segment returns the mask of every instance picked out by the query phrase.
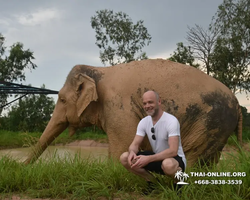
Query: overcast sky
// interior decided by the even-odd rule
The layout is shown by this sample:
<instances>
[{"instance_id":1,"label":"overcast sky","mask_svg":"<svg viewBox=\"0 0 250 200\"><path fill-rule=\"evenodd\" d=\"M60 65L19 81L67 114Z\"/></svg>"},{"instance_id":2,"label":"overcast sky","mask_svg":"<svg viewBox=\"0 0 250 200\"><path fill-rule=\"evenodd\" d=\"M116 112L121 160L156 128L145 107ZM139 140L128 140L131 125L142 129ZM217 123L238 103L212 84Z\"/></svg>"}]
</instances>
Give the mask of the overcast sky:
<instances>
[{"instance_id":1,"label":"overcast sky","mask_svg":"<svg viewBox=\"0 0 250 200\"><path fill-rule=\"evenodd\" d=\"M142 50L147 53L149 58L168 58L176 48L176 43L181 42L186 43L186 33L189 27L193 27L196 23L206 29L209 25L219 6L224 0L160 0L77 0L44 0L40 1L28 0L0 0L0 31L6 40L4 45L8 47L17 42L24 43L24 49L29 49L34 52L35 59L34 63L39 67L31 72L27 70L25 84L30 84L35 87L39 87L45 84L46 88L54 90L60 90L64 83L67 75L73 66L77 64L83 64L95 66L103 66L99 58L99 49L96 45L95 32L91 27L90 20L97 10L110 9L116 12L122 11L128 14L134 22L140 20L144 20L144 24L152 38L150 44ZM245 95L237 95L241 105L246 106L250 112L250 102L246 99Z\"/></svg>"}]
</instances>

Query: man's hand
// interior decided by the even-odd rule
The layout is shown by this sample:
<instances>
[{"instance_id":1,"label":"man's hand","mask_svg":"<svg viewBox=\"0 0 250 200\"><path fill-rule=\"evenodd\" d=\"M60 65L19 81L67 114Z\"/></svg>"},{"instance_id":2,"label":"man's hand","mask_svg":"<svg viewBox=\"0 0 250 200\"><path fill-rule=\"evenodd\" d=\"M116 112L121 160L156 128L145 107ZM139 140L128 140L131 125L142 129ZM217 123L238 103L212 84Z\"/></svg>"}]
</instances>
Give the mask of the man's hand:
<instances>
[{"instance_id":1,"label":"man's hand","mask_svg":"<svg viewBox=\"0 0 250 200\"><path fill-rule=\"evenodd\" d=\"M132 168L141 168L147 165L150 161L149 156L140 155L135 157L134 158L131 167Z\"/></svg>"},{"instance_id":2,"label":"man's hand","mask_svg":"<svg viewBox=\"0 0 250 200\"><path fill-rule=\"evenodd\" d=\"M137 162L137 158L134 158L131 162L131 164L135 164Z\"/></svg>"},{"instance_id":3,"label":"man's hand","mask_svg":"<svg viewBox=\"0 0 250 200\"><path fill-rule=\"evenodd\" d=\"M132 166L134 162L136 156L138 156L133 152L135 151L130 151L128 158L128 162L130 166Z\"/></svg>"}]
</instances>

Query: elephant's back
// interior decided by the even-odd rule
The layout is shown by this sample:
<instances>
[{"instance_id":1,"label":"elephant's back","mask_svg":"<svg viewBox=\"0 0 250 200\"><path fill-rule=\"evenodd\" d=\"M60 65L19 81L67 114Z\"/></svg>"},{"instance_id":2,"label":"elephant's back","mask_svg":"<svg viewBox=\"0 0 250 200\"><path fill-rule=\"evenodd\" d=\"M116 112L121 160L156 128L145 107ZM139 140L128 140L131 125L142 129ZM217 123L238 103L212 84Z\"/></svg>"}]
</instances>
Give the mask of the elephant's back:
<instances>
[{"instance_id":1,"label":"elephant's back","mask_svg":"<svg viewBox=\"0 0 250 200\"><path fill-rule=\"evenodd\" d=\"M211 130L215 128L224 126L221 130L228 131L234 129L237 124L238 114L238 101L234 94L225 85L201 71L193 67L163 59L147 59L149 60L136 61L111 67L109 68L110 72L110 75L108 83L110 88L120 95L129 97L130 105L135 105L135 111L137 108L138 112L137 115L143 117L140 101L143 93L148 90L154 90L158 92L161 98L164 110L176 116L180 120L181 124L194 123L194 119L206 120L207 127L206 128Z\"/></svg>"},{"instance_id":2,"label":"elephant's back","mask_svg":"<svg viewBox=\"0 0 250 200\"><path fill-rule=\"evenodd\" d=\"M163 106L165 106L167 111L174 114L174 113L177 108L186 110L179 111L179 113L185 113L187 108L194 104L207 107L220 110L220 105L224 104L233 109L238 103L237 99L230 89L223 84L212 77L193 67L163 59L149 59L141 61L135 61L128 63L105 68L104 71L105 86L116 93L120 93L121 96L130 96L141 99L143 93L148 90L154 90L158 92L162 100Z\"/></svg>"},{"instance_id":3,"label":"elephant's back","mask_svg":"<svg viewBox=\"0 0 250 200\"><path fill-rule=\"evenodd\" d=\"M208 93L210 94L216 91L230 96L234 99L234 96L230 90L223 84L210 76L199 70L193 67L186 65L174 62L168 60L158 59L150 59L146 60L140 61L135 61L128 63L106 68L108 69L105 73L106 79L108 79L107 84L114 88L120 89L126 87L125 92L132 93L137 92L141 95L140 91L144 92L150 89L157 91L160 95L163 98L167 97L177 99L182 99L182 102L195 100L197 101L197 95L204 95ZM184 99L183 94L189 94Z\"/></svg>"}]
</instances>

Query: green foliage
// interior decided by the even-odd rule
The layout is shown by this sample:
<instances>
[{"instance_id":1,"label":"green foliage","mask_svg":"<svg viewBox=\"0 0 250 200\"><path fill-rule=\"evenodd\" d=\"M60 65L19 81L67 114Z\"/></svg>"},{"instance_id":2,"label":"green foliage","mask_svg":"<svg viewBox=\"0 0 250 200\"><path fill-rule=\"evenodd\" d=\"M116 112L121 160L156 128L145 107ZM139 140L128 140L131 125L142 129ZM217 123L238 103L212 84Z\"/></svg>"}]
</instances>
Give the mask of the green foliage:
<instances>
[{"instance_id":1,"label":"green foliage","mask_svg":"<svg viewBox=\"0 0 250 200\"><path fill-rule=\"evenodd\" d=\"M178 50L174 51L174 55L173 55L169 58L168 59L175 62L186 64L194 67L197 68L199 67L199 64L194 64L195 58L193 56L193 52L192 52L190 47L186 47L182 42L178 43L177 44L177 49Z\"/></svg>"},{"instance_id":2,"label":"green foliage","mask_svg":"<svg viewBox=\"0 0 250 200\"><path fill-rule=\"evenodd\" d=\"M43 131L51 117L51 115L54 109L55 104L53 98L43 94L35 95L36 94L31 94L19 99L18 103L12 106L6 117L2 120L2 128L7 130L16 131L28 131L32 132L37 131Z\"/></svg>"},{"instance_id":3,"label":"green foliage","mask_svg":"<svg viewBox=\"0 0 250 200\"><path fill-rule=\"evenodd\" d=\"M250 73L248 69L249 62L245 63L244 64L245 58L241 57L239 49L234 45L241 45L240 39L230 44L227 39L219 37L216 44L212 58L213 68L213 77L222 82L223 83L235 93L243 90L250 91L250 85L249 87L250 79Z\"/></svg>"},{"instance_id":4,"label":"green foliage","mask_svg":"<svg viewBox=\"0 0 250 200\"><path fill-rule=\"evenodd\" d=\"M243 127L243 129L242 133L243 131L242 136L242 140L245 141L250 141L250 128L248 127Z\"/></svg>"},{"instance_id":5,"label":"green foliage","mask_svg":"<svg viewBox=\"0 0 250 200\"><path fill-rule=\"evenodd\" d=\"M250 73L248 69L250 62L250 0L224 0L224 2L220 5L216 14L214 17L215 22L211 26L215 27L215 30L221 32L217 39L214 51L212 58L214 77L216 78L226 85L235 93L239 91L250 91Z\"/></svg>"},{"instance_id":6,"label":"green foliage","mask_svg":"<svg viewBox=\"0 0 250 200\"><path fill-rule=\"evenodd\" d=\"M112 65L123 63L127 63L134 60L147 59L145 52L136 57L137 53L142 51L142 49L145 45L149 45L151 38L147 30L143 24L143 20L139 20L135 25L126 13L120 12L115 13L111 10L107 10L103 10L97 11L95 16L91 17L91 27L95 30L96 34L96 45L101 49L100 54L100 58L103 64L107 62Z\"/></svg>"},{"instance_id":7,"label":"green foliage","mask_svg":"<svg viewBox=\"0 0 250 200\"><path fill-rule=\"evenodd\" d=\"M243 118L243 128L250 129L250 113L247 112L247 108L242 106L241 105L241 109Z\"/></svg>"},{"instance_id":8,"label":"green foliage","mask_svg":"<svg viewBox=\"0 0 250 200\"><path fill-rule=\"evenodd\" d=\"M6 47L4 46L4 42L5 38L0 34L0 80L3 81L11 82L16 81L21 81L25 80L25 69L29 69L31 70L36 68L37 67L32 61L34 58L33 54L34 53L29 50L30 49L24 50L23 44L18 42L12 45L8 54L9 55L5 55L6 51ZM6 104L7 100L8 94L0 94L0 106ZM3 109L0 109L0 115L2 110Z\"/></svg>"},{"instance_id":9,"label":"green foliage","mask_svg":"<svg viewBox=\"0 0 250 200\"><path fill-rule=\"evenodd\" d=\"M8 81L10 81L8 82L20 80L21 81L25 80L25 76L24 71L25 68L32 69L36 69L36 65L30 60L34 59L33 54L28 48L28 50L24 50L23 48L23 44L21 43L17 43L13 45L10 48L9 56L7 57L6 55L5 59L1 60L0 65L1 72L0 77L1 80Z\"/></svg>"},{"instance_id":10,"label":"green foliage","mask_svg":"<svg viewBox=\"0 0 250 200\"><path fill-rule=\"evenodd\" d=\"M242 137L243 141L250 141L250 113L247 112L247 108L242 106L241 107L242 114L243 120L243 124L242 122L243 130Z\"/></svg>"}]
</instances>

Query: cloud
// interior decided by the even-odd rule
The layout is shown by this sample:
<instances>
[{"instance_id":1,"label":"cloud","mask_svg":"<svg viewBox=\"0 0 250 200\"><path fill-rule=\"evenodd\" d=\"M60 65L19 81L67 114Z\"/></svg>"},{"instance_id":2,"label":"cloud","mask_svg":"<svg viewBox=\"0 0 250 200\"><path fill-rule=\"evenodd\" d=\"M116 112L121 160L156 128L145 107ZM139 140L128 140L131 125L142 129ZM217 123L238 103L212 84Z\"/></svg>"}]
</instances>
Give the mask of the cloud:
<instances>
[{"instance_id":1,"label":"cloud","mask_svg":"<svg viewBox=\"0 0 250 200\"><path fill-rule=\"evenodd\" d=\"M167 50L164 51L160 52L156 54L149 55L149 58L152 59L166 59L172 56L170 55L173 54L173 51Z\"/></svg>"},{"instance_id":2,"label":"cloud","mask_svg":"<svg viewBox=\"0 0 250 200\"><path fill-rule=\"evenodd\" d=\"M9 21L8 23L7 19L0 19L0 25L9 26Z\"/></svg>"},{"instance_id":3,"label":"cloud","mask_svg":"<svg viewBox=\"0 0 250 200\"><path fill-rule=\"evenodd\" d=\"M17 16L18 21L21 25L32 26L38 25L44 23L45 23L53 19L57 19L60 18L61 14L61 12L57 10L53 9L47 9L43 10L40 10L36 12L27 14L23 14L19 16Z\"/></svg>"}]
</instances>

